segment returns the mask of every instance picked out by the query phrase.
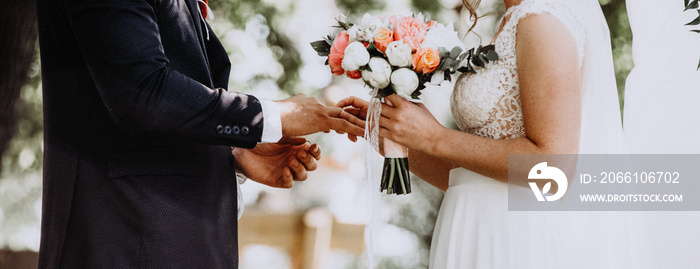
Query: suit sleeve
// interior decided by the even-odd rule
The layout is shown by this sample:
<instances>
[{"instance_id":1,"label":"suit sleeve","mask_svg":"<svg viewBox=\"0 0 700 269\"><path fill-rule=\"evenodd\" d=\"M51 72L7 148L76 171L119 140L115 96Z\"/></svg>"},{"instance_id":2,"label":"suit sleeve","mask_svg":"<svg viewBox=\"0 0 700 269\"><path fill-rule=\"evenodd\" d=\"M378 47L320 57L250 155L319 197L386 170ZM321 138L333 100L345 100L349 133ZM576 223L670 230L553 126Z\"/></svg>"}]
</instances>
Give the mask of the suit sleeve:
<instances>
[{"instance_id":1,"label":"suit sleeve","mask_svg":"<svg viewBox=\"0 0 700 269\"><path fill-rule=\"evenodd\" d=\"M264 122L262 108L258 99L249 95L228 92L223 89L213 89L171 68L171 63L166 56L161 39L156 10L158 3L153 0L68 0L63 3L78 46L103 101L115 123L130 132L159 136L181 136L208 143L244 147L252 147L261 140ZM187 20L173 21L174 27L195 27ZM187 13L186 7L180 11ZM192 42L194 47L200 44Z\"/></svg>"}]
</instances>

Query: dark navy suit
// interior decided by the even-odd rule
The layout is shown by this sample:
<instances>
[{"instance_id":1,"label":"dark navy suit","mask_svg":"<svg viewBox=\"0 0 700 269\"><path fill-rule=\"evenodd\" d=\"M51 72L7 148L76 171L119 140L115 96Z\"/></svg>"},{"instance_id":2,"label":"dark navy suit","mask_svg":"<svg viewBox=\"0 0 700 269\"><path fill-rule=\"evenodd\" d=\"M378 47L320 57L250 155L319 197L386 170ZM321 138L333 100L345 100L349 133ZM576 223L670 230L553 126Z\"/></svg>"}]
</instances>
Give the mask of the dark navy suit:
<instances>
[{"instance_id":1,"label":"dark navy suit","mask_svg":"<svg viewBox=\"0 0 700 269\"><path fill-rule=\"evenodd\" d=\"M38 0L38 8L43 84L45 139L43 205L40 268L236 268L238 263L237 234L237 192L230 146L253 147L261 138L263 127L262 107L255 97L226 91L230 68L227 54L212 31L208 39L195 0Z\"/></svg>"}]
</instances>

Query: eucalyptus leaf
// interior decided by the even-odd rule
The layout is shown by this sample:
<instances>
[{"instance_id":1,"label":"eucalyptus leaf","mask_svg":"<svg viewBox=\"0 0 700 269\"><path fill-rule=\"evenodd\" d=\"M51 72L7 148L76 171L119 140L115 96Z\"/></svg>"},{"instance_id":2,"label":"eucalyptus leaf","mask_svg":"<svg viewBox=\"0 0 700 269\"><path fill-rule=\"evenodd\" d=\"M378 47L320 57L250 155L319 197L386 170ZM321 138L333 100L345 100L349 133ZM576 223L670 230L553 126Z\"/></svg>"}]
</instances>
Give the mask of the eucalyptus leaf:
<instances>
[{"instance_id":1,"label":"eucalyptus leaf","mask_svg":"<svg viewBox=\"0 0 700 269\"><path fill-rule=\"evenodd\" d=\"M462 48L457 46L458 47L455 47L451 50L450 55L454 56L452 57L457 57L458 55L462 53L463 49Z\"/></svg>"},{"instance_id":2,"label":"eucalyptus leaf","mask_svg":"<svg viewBox=\"0 0 700 269\"><path fill-rule=\"evenodd\" d=\"M438 50L440 56L441 58L445 57L443 58L449 57L450 53L443 47L439 47Z\"/></svg>"},{"instance_id":3,"label":"eucalyptus leaf","mask_svg":"<svg viewBox=\"0 0 700 269\"><path fill-rule=\"evenodd\" d=\"M456 63L457 62L449 58L448 58L444 60L444 66L447 68L453 67Z\"/></svg>"},{"instance_id":4,"label":"eucalyptus leaf","mask_svg":"<svg viewBox=\"0 0 700 269\"><path fill-rule=\"evenodd\" d=\"M691 0L688 4L688 0L686 0L686 6L685 10L694 9L698 8L698 0Z\"/></svg>"},{"instance_id":5,"label":"eucalyptus leaf","mask_svg":"<svg viewBox=\"0 0 700 269\"><path fill-rule=\"evenodd\" d=\"M495 61L499 59L499 57L496 51L494 50L490 50L492 51L488 51L485 56L488 60L493 61Z\"/></svg>"},{"instance_id":6,"label":"eucalyptus leaf","mask_svg":"<svg viewBox=\"0 0 700 269\"><path fill-rule=\"evenodd\" d=\"M690 22L684 25L688 26L695 25L696 25L700 24L700 14L697 18Z\"/></svg>"},{"instance_id":7,"label":"eucalyptus leaf","mask_svg":"<svg viewBox=\"0 0 700 269\"><path fill-rule=\"evenodd\" d=\"M470 54L466 53L464 53L460 55L459 56L457 59L459 63L460 62L464 61L464 59Z\"/></svg>"}]
</instances>

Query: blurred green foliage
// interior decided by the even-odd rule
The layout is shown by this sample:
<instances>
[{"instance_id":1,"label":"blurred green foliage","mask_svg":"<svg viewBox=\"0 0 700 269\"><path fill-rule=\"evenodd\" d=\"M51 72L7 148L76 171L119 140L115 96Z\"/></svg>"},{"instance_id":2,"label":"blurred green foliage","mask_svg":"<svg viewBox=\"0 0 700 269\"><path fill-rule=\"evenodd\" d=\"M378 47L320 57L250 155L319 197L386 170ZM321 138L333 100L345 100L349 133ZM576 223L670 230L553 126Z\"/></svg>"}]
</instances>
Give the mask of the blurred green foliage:
<instances>
[{"instance_id":1,"label":"blurred green foliage","mask_svg":"<svg viewBox=\"0 0 700 269\"><path fill-rule=\"evenodd\" d=\"M624 94L626 78L634 66L632 55L632 34L627 14L625 1L599 0L602 9L607 21L610 31L615 72L621 111L622 113L624 106Z\"/></svg>"},{"instance_id":2,"label":"blurred green foliage","mask_svg":"<svg viewBox=\"0 0 700 269\"><path fill-rule=\"evenodd\" d=\"M43 158L43 121L40 64L37 43L34 61L31 65L28 83L21 89L20 98L17 104L18 125L17 132L2 159L2 174L0 174L0 248L9 247L15 249L25 249L38 250L38 233L35 237L25 238L21 237L28 232L34 234L39 232L40 213L38 209L41 197L41 177Z\"/></svg>"},{"instance_id":3,"label":"blurred green foliage","mask_svg":"<svg viewBox=\"0 0 700 269\"><path fill-rule=\"evenodd\" d=\"M364 13L379 10L383 10L386 5L384 1L362 0L335 0L337 6L342 10L348 15L363 15Z\"/></svg>"},{"instance_id":4,"label":"blurred green foliage","mask_svg":"<svg viewBox=\"0 0 700 269\"><path fill-rule=\"evenodd\" d=\"M290 38L276 26L285 23L283 19L295 11L294 1L287 1L286 5L271 1L249 0L211 0L210 5L219 13L220 13L238 29L245 29L247 23L252 17L261 15L265 18L265 22L269 27L270 32L267 36L267 41L273 52L284 69L282 76L276 79L277 86L291 95L295 93L294 89L298 86L299 80L299 72L302 62L299 52ZM255 80L270 79L265 77L256 77Z\"/></svg>"}]
</instances>

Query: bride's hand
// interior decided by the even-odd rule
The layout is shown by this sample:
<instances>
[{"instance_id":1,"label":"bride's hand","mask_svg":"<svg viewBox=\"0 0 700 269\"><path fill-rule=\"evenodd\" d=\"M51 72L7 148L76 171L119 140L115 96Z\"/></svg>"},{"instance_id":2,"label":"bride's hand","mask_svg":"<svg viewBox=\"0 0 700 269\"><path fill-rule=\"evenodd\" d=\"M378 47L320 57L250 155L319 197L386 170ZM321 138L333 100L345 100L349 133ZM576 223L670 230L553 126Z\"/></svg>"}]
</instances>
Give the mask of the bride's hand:
<instances>
[{"instance_id":1,"label":"bride's hand","mask_svg":"<svg viewBox=\"0 0 700 269\"><path fill-rule=\"evenodd\" d=\"M354 96L352 96L342 100L335 105L341 108L346 112L360 120L354 120L350 122L364 129L365 127L365 122L367 115L369 107L369 102ZM358 137L352 134L348 133L348 137L351 141L356 142Z\"/></svg>"},{"instance_id":2,"label":"bride's hand","mask_svg":"<svg viewBox=\"0 0 700 269\"><path fill-rule=\"evenodd\" d=\"M426 152L433 152L433 142L437 141L440 132L447 129L441 125L424 105L413 103L395 94L393 94L385 98L393 105L382 104L382 116L379 121L380 128L379 135L415 150Z\"/></svg>"}]
</instances>

